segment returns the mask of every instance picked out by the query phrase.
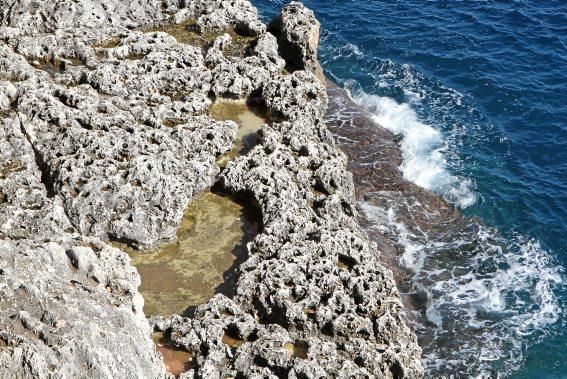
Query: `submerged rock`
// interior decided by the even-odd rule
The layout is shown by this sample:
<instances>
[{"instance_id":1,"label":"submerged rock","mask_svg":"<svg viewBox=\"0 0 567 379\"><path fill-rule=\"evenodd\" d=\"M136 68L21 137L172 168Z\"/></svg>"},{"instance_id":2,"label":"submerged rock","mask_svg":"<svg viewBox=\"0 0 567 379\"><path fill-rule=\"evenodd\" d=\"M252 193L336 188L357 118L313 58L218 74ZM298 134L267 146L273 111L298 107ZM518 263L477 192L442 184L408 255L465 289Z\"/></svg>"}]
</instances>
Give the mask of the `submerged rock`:
<instances>
[{"instance_id":1,"label":"submerged rock","mask_svg":"<svg viewBox=\"0 0 567 379\"><path fill-rule=\"evenodd\" d=\"M234 288L237 278L235 271L239 264L247 258L246 244L258 233L259 226L254 212L223 193L209 191L198 196L185 211L184 217L178 232L176 242L161 246L151 251L141 252L127 249L133 264L141 275L142 283L139 289L145 299L144 312L149 316L159 315L170 316L176 314L189 314L195 307L208 301L217 291L230 295Z\"/></svg>"}]
</instances>

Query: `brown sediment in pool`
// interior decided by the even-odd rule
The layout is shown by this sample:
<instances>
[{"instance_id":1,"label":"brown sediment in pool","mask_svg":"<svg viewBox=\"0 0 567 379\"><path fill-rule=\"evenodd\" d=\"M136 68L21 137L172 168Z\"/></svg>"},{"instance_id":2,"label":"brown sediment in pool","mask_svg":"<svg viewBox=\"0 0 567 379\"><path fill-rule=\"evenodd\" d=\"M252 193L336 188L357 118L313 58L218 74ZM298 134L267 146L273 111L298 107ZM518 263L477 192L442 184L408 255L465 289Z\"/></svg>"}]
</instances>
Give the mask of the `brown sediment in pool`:
<instances>
[{"instance_id":1,"label":"brown sediment in pool","mask_svg":"<svg viewBox=\"0 0 567 379\"><path fill-rule=\"evenodd\" d=\"M36 61L30 62L31 65L52 75L64 73L63 72L71 66L79 66L85 64L82 60L75 58L63 58L65 59L44 60L40 61Z\"/></svg>"},{"instance_id":2,"label":"brown sediment in pool","mask_svg":"<svg viewBox=\"0 0 567 379\"><path fill-rule=\"evenodd\" d=\"M173 128L174 127L182 124L185 123L185 120L172 118L168 118L163 120L162 123L164 126Z\"/></svg>"},{"instance_id":3,"label":"brown sediment in pool","mask_svg":"<svg viewBox=\"0 0 567 379\"><path fill-rule=\"evenodd\" d=\"M304 309L304 313L311 319L315 319L316 317L317 308L311 306Z\"/></svg>"},{"instance_id":4,"label":"brown sediment in pool","mask_svg":"<svg viewBox=\"0 0 567 379\"><path fill-rule=\"evenodd\" d=\"M164 32L174 37L179 43L188 44L195 46L205 47L213 42L217 38L225 33L230 35L232 39L232 45L225 50L225 55L236 57L241 57L245 56L246 52L254 40L254 37L241 36L231 29L221 31L207 32L200 32L195 20L190 20L182 23L157 27L144 30L146 33L159 32Z\"/></svg>"},{"instance_id":5,"label":"brown sediment in pool","mask_svg":"<svg viewBox=\"0 0 567 379\"><path fill-rule=\"evenodd\" d=\"M230 333L225 333L222 338L222 342L226 345L230 347L234 347L238 348L246 343L246 341L235 337L229 334Z\"/></svg>"},{"instance_id":6,"label":"brown sediment in pool","mask_svg":"<svg viewBox=\"0 0 567 379\"><path fill-rule=\"evenodd\" d=\"M294 343L286 343L283 347L287 350L289 358L293 358L306 359L308 358L308 351L309 347L306 341L297 341Z\"/></svg>"},{"instance_id":7,"label":"brown sediment in pool","mask_svg":"<svg viewBox=\"0 0 567 379\"><path fill-rule=\"evenodd\" d=\"M143 59L146 55L147 54L131 54L127 56L126 55L125 59L133 61L139 60Z\"/></svg>"},{"instance_id":8,"label":"brown sediment in pool","mask_svg":"<svg viewBox=\"0 0 567 379\"><path fill-rule=\"evenodd\" d=\"M10 174L20 172L25 170L25 166L15 162L9 162L9 163L2 166L0 166L0 179L6 179Z\"/></svg>"},{"instance_id":9,"label":"brown sediment in pool","mask_svg":"<svg viewBox=\"0 0 567 379\"><path fill-rule=\"evenodd\" d=\"M341 269L351 271L354 267L356 265L356 261L352 258L343 255L339 255L338 260L336 264L339 269Z\"/></svg>"},{"instance_id":10,"label":"brown sediment in pool","mask_svg":"<svg viewBox=\"0 0 567 379\"><path fill-rule=\"evenodd\" d=\"M214 190L198 195L188 207L177 234L177 241L148 252L122 248L130 254L132 264L136 267L141 277L141 285L139 289L145 300L144 310L147 316L170 316L176 314L187 315L197 306L205 303L217 293L222 293L230 297L234 295L238 273L237 268L247 257L247 243L257 235L260 227L259 218L254 207L245 205L218 191Z\"/></svg>"},{"instance_id":11,"label":"brown sediment in pool","mask_svg":"<svg viewBox=\"0 0 567 379\"><path fill-rule=\"evenodd\" d=\"M257 134L263 125L269 122L265 111L244 101L218 100L212 104L209 110L210 116L220 121L232 120L238 124L238 129L233 149L228 153L222 156L218 161L219 166L223 167L232 159L239 155L243 155L250 151L257 143Z\"/></svg>"},{"instance_id":12,"label":"brown sediment in pool","mask_svg":"<svg viewBox=\"0 0 567 379\"><path fill-rule=\"evenodd\" d=\"M245 203L228 196L216 188L195 197L187 209L177 234L176 242L162 246L150 251L138 251L119 245L130 255L132 264L136 267L141 277L141 285L139 289L145 300L144 312L149 316L170 316L176 314L189 315L196 306L205 303L217 293L222 293L230 297L234 295L238 273L238 267L247 257L247 244L260 232L261 216L254 205ZM232 152L223 156L219 162L220 166L237 156L245 153L255 145L257 132L266 121L259 109L248 104L244 101L217 101L211 106L210 115L219 120L234 120L239 127ZM164 120L164 125L173 127L182 120Z\"/></svg>"},{"instance_id":13,"label":"brown sediment in pool","mask_svg":"<svg viewBox=\"0 0 567 379\"><path fill-rule=\"evenodd\" d=\"M97 43L96 43L91 47L95 48L99 48L103 49L114 48L118 46L121 40L117 37L112 37L108 39Z\"/></svg>"},{"instance_id":14,"label":"brown sediment in pool","mask_svg":"<svg viewBox=\"0 0 567 379\"><path fill-rule=\"evenodd\" d=\"M194 355L177 346L165 335L161 333L155 333L152 337L158 351L162 356L167 372L177 377L181 374L190 370L194 365Z\"/></svg>"}]
</instances>

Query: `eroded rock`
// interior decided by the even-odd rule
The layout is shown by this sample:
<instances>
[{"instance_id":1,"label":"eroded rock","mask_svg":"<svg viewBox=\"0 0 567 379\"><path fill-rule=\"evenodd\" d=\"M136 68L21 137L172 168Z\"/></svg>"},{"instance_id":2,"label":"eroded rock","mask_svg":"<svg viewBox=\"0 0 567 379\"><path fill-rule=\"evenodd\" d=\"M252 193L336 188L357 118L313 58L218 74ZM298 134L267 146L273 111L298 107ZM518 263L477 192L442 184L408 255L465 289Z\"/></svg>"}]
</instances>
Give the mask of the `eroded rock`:
<instances>
[{"instance_id":1,"label":"eroded rock","mask_svg":"<svg viewBox=\"0 0 567 379\"><path fill-rule=\"evenodd\" d=\"M336 147L322 120L327 103L324 87L313 74L299 70L291 75L276 78L264 85L261 96L273 118L280 121L262 127L260 143L246 155L232 160L221 174L222 185L236 194L251 196L261 207L264 228L249 246L250 258L242 264L236 295L232 300L220 295L198 308L193 319L155 320L155 325L169 332L173 340L197 354L196 366L188 375L217 376L340 377L353 376L416 377L421 375L420 351L415 338L402 317L402 307L391 273L380 264L376 245L370 242L356 221L356 206L352 176L348 173L346 157Z\"/></svg>"},{"instance_id":2,"label":"eroded rock","mask_svg":"<svg viewBox=\"0 0 567 379\"><path fill-rule=\"evenodd\" d=\"M320 69L317 57L320 29L320 24L315 17L314 13L303 5L303 3L297 1L293 1L283 8L280 15L270 23L270 29L278 38L281 54L291 67L298 69L305 70L313 72Z\"/></svg>"},{"instance_id":3,"label":"eroded rock","mask_svg":"<svg viewBox=\"0 0 567 379\"><path fill-rule=\"evenodd\" d=\"M150 329L142 311L143 300L136 289L139 284L139 276L129 263L127 256L117 249L111 248L99 241L79 238L75 239L61 237L59 241L0 240L0 268L1 272L0 289L0 338L4 346L0 351L0 371L3 376L42 377L53 376L70 377L163 376L165 372L160 357L156 353L149 338Z\"/></svg>"},{"instance_id":4,"label":"eroded rock","mask_svg":"<svg viewBox=\"0 0 567 379\"><path fill-rule=\"evenodd\" d=\"M344 154L337 149L323 121L327 100L325 89L315 74L318 25L312 12L295 2L284 9L274 31L278 38L267 32L249 1L153 1L121 2L80 0L73 3L11 0L0 14L0 211L0 308L0 374L46 377L55 376L166 376L165 367L153 345L138 288L140 279L124 253L107 245L107 240L118 240L140 249L174 238L185 208L195 195L219 179L226 190L260 205L263 230L248 246L249 258L239 267L240 275L232 299L220 294L198 308L193 317L155 318L151 323L195 357L185 377L244 376L282 377L369 376L383 377L420 376L422 371L415 335L407 328L391 273L379 263L379 252L357 223L353 180ZM256 145L229 163L221 174L216 158L231 149L238 127L233 121L217 121L206 114L213 99L249 100L264 105L270 113L269 123L261 127ZM164 30L174 21L178 32L198 33L200 43L210 34L215 37L196 46ZM285 60L300 70L284 76Z\"/></svg>"}]
</instances>

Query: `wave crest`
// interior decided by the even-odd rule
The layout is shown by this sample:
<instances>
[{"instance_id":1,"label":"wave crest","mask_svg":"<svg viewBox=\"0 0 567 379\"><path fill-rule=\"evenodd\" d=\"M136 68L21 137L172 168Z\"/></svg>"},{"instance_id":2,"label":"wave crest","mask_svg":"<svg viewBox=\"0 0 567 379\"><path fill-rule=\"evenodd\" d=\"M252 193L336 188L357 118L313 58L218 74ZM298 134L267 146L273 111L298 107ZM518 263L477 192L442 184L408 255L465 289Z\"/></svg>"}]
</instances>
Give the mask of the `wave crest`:
<instances>
[{"instance_id":1,"label":"wave crest","mask_svg":"<svg viewBox=\"0 0 567 379\"><path fill-rule=\"evenodd\" d=\"M439 194L447 201L462 209L477 203L477 196L474 191L474 183L471 179L459 177L450 173L447 168L447 162L444 155L447 149L442 133L431 126L419 121L417 114L408 104L401 104L390 98L363 92L356 81L350 80L345 82L345 87L354 101L358 104L371 111L376 122L393 133L403 135L400 146L403 158L403 162L400 168L403 173L404 178L420 186Z\"/></svg>"}]
</instances>

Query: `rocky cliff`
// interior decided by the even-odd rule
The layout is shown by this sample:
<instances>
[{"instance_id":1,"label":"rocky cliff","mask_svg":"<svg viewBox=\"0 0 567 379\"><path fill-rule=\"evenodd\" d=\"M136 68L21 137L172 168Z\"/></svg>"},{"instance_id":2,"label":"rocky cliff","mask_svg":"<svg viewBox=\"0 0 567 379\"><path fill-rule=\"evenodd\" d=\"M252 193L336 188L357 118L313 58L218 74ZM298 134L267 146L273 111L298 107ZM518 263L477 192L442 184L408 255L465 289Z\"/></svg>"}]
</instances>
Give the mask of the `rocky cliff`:
<instances>
[{"instance_id":1,"label":"rocky cliff","mask_svg":"<svg viewBox=\"0 0 567 379\"><path fill-rule=\"evenodd\" d=\"M0 8L0 374L4 377L164 377L168 375L151 339L152 327L169 335L172 341L194 355L194 365L183 377L234 377L238 376L295 377L420 377L422 370L416 338L404 321L401 303L390 271L380 264L380 253L357 223L354 186L345 155L336 147L323 121L328 99L316 60L319 26L312 12L299 3L290 3L268 27L261 22L254 7L247 1L102 0L56 1L5 0ZM146 319L138 287L141 280L126 254L108 243L115 241L143 250L172 240L191 199L215 183L260 208L264 228L248 246L248 258L241 266L233 299L220 294L195 310L194 316ZM219 99L245 99L265 108L271 121L260 129L257 146L231 161L222 172L216 158L230 150L238 127L233 121L217 121L208 114L212 101Z\"/></svg>"}]
</instances>

